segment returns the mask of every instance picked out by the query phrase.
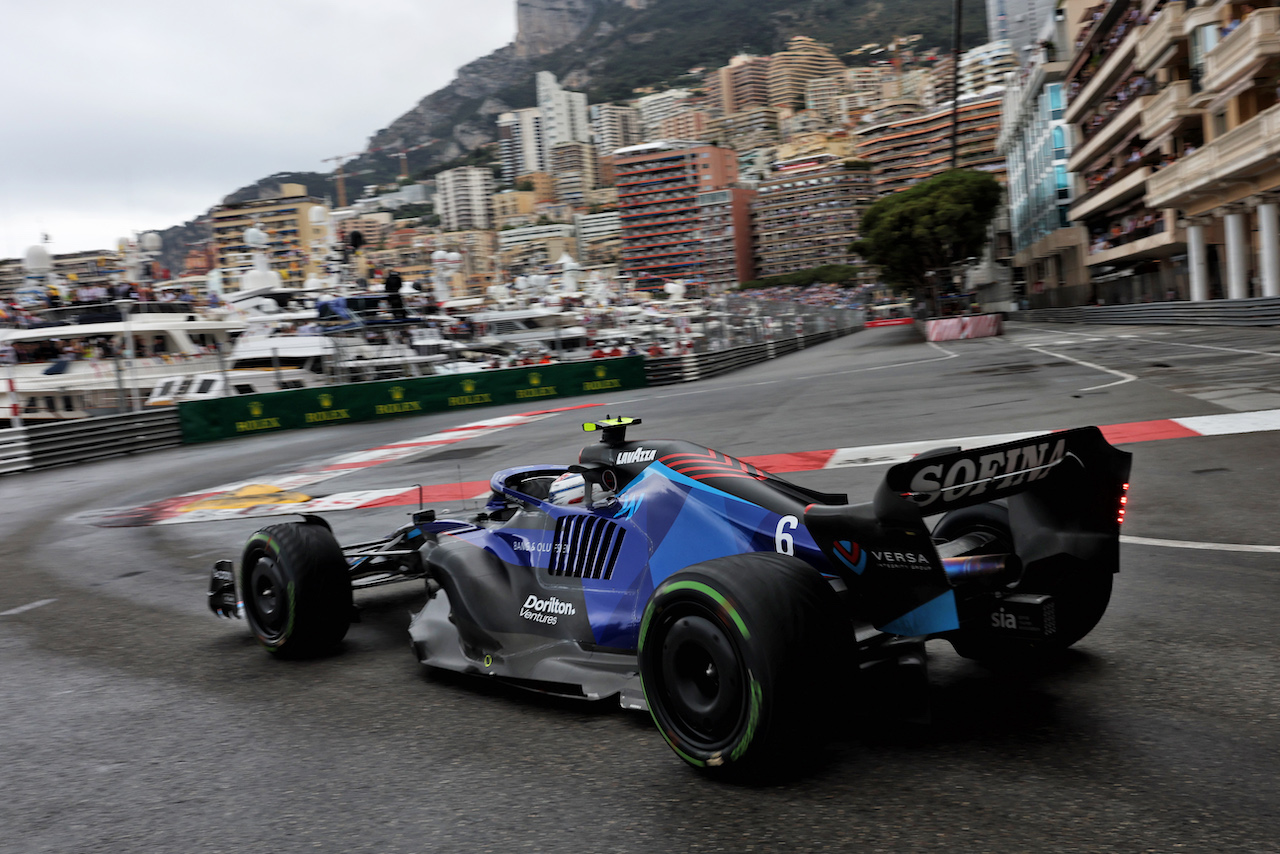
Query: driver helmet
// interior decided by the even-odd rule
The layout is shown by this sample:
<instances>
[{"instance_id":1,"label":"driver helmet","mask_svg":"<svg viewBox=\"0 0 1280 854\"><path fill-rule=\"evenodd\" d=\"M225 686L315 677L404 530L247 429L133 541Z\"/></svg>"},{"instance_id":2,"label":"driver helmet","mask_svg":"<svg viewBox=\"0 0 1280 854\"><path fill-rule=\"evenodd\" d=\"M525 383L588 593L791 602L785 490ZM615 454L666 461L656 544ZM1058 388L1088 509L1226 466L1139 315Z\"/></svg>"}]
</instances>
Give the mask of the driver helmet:
<instances>
[{"instance_id":1,"label":"driver helmet","mask_svg":"<svg viewBox=\"0 0 1280 854\"><path fill-rule=\"evenodd\" d=\"M552 504L559 506L578 504L583 502L585 495L585 482L582 474L566 473L554 479L549 490L548 497Z\"/></svg>"}]
</instances>

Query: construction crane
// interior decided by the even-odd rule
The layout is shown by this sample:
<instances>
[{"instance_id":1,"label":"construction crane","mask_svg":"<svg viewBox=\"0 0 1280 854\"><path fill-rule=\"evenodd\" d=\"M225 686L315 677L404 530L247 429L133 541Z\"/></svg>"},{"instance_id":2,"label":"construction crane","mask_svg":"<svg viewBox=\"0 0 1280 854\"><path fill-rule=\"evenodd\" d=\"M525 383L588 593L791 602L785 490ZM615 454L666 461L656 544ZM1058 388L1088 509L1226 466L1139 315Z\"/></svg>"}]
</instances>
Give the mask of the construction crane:
<instances>
[{"instance_id":1,"label":"construction crane","mask_svg":"<svg viewBox=\"0 0 1280 854\"><path fill-rule=\"evenodd\" d=\"M371 148L368 153L384 153L390 156L398 157L400 161L400 167L399 178L404 179L409 179L408 153L424 148L440 140L431 138L411 146L406 146L402 139L393 144Z\"/></svg>"},{"instance_id":2,"label":"construction crane","mask_svg":"<svg viewBox=\"0 0 1280 854\"><path fill-rule=\"evenodd\" d=\"M336 180L338 208L346 208L346 201L344 165L348 159L360 156L367 152L361 151L327 158L323 158L323 162L336 162L335 173L332 180Z\"/></svg>"}]
</instances>

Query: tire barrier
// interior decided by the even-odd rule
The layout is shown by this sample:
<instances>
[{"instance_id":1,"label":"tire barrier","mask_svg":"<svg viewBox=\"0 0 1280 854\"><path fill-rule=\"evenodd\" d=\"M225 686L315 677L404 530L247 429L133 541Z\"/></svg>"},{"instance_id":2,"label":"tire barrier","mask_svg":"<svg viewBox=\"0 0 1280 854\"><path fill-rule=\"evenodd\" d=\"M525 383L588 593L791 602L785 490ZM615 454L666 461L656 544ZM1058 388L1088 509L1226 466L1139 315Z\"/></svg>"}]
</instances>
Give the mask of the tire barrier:
<instances>
[{"instance_id":1,"label":"tire barrier","mask_svg":"<svg viewBox=\"0 0 1280 854\"><path fill-rule=\"evenodd\" d=\"M926 339L934 342L998 336L1003 334L1002 317L998 314L989 314L985 315L969 315L928 320L923 322Z\"/></svg>"},{"instance_id":2,"label":"tire barrier","mask_svg":"<svg viewBox=\"0 0 1280 854\"><path fill-rule=\"evenodd\" d=\"M118 455L147 452L181 445L181 436L177 410L171 407L123 414L27 425L0 431L0 474L74 464Z\"/></svg>"},{"instance_id":3,"label":"tire barrier","mask_svg":"<svg viewBox=\"0 0 1280 854\"><path fill-rule=\"evenodd\" d=\"M1236 300L1178 301L1122 305L1081 306L1027 310L1010 313L1009 319L1032 322L1116 324L1256 326L1280 326L1280 296Z\"/></svg>"}]
</instances>

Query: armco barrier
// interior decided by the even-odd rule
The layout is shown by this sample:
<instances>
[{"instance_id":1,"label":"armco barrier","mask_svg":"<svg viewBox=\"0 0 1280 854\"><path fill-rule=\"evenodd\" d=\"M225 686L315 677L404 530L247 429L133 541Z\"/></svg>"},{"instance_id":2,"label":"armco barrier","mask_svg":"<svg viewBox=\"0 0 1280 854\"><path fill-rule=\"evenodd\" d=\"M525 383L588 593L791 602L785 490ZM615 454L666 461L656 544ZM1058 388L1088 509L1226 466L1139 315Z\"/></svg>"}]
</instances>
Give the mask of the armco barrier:
<instances>
[{"instance_id":1,"label":"armco barrier","mask_svg":"<svg viewBox=\"0 0 1280 854\"><path fill-rule=\"evenodd\" d=\"M1280 326L1280 296L1237 300L1177 301L1123 305L1082 306L1028 310L1009 313L1011 320L1034 322L1121 324L1259 326Z\"/></svg>"},{"instance_id":2,"label":"armco barrier","mask_svg":"<svg viewBox=\"0 0 1280 854\"><path fill-rule=\"evenodd\" d=\"M533 404L553 399L643 387L647 384L643 357L628 357L485 371L455 375L408 378L386 381L347 384L180 403L179 408L182 442L191 443L337 423L361 422L514 403Z\"/></svg>"},{"instance_id":3,"label":"armco barrier","mask_svg":"<svg viewBox=\"0 0 1280 854\"><path fill-rule=\"evenodd\" d=\"M31 461L26 430L22 428L0 429L0 473L6 473L25 470L31 468Z\"/></svg>"},{"instance_id":4,"label":"armco barrier","mask_svg":"<svg viewBox=\"0 0 1280 854\"><path fill-rule=\"evenodd\" d=\"M787 338L688 355L655 358L647 361L645 368L650 385L661 385L696 381L739 369L858 331L860 326L815 333L803 336Z\"/></svg>"},{"instance_id":5,"label":"armco barrier","mask_svg":"<svg viewBox=\"0 0 1280 854\"><path fill-rule=\"evenodd\" d=\"M180 445L181 441L177 409L170 407L124 414L35 424L0 431L0 474L79 463L124 454L145 452Z\"/></svg>"}]
</instances>

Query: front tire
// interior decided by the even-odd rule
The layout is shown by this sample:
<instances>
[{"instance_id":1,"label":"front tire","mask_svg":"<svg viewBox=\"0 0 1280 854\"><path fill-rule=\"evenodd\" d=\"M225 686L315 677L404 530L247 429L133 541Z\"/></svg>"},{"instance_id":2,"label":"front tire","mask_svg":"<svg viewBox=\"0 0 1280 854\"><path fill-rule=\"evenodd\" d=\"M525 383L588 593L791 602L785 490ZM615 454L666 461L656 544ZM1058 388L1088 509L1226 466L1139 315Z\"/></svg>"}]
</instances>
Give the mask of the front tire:
<instances>
[{"instance_id":1,"label":"front tire","mask_svg":"<svg viewBox=\"0 0 1280 854\"><path fill-rule=\"evenodd\" d=\"M766 552L717 558L675 573L657 587L646 608L641 627L638 656L644 694L655 722L670 747L689 764L721 776L752 777L803 757L803 747L813 748L814 726L846 677L850 659L845 653L853 634L835 591L815 569L796 558Z\"/></svg>"},{"instance_id":2,"label":"front tire","mask_svg":"<svg viewBox=\"0 0 1280 854\"><path fill-rule=\"evenodd\" d=\"M348 630L353 602L347 562L337 541L327 526L311 523L285 523L264 528L251 536L245 546L237 586L243 599L245 615L252 631L265 648L282 657L309 657L330 651L340 643Z\"/></svg>"}]
</instances>

